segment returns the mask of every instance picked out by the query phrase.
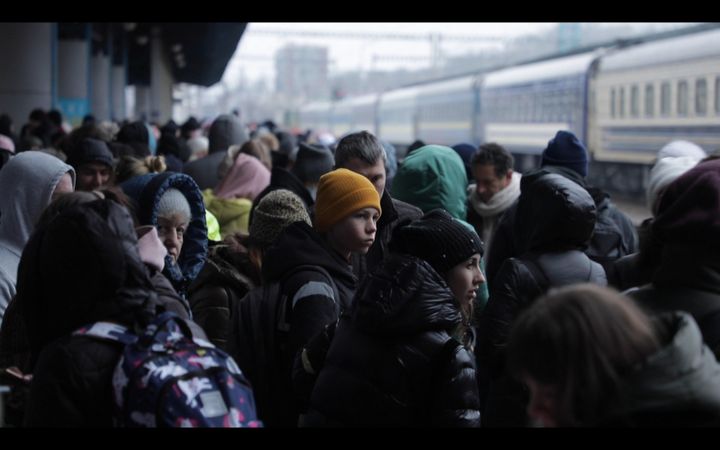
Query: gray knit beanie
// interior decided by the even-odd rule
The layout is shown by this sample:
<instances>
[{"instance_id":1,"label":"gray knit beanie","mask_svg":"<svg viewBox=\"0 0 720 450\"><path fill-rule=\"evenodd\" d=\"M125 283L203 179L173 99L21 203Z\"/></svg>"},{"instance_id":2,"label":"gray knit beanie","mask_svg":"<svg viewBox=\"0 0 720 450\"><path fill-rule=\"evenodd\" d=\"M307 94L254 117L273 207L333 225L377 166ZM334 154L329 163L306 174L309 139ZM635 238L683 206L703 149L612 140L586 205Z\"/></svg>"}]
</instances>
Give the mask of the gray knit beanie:
<instances>
[{"instance_id":1,"label":"gray knit beanie","mask_svg":"<svg viewBox=\"0 0 720 450\"><path fill-rule=\"evenodd\" d=\"M302 200L290 190L278 189L271 192L264 196L253 211L253 219L249 229L249 242L263 248L267 248L275 241L285 228L295 222L303 221L312 226L308 213Z\"/></svg>"},{"instance_id":2,"label":"gray knit beanie","mask_svg":"<svg viewBox=\"0 0 720 450\"><path fill-rule=\"evenodd\" d=\"M191 211L189 203L185 196L178 189L170 188L162 195L157 205L157 217L165 217L177 213L182 214L186 217L188 221L191 219Z\"/></svg>"}]
</instances>

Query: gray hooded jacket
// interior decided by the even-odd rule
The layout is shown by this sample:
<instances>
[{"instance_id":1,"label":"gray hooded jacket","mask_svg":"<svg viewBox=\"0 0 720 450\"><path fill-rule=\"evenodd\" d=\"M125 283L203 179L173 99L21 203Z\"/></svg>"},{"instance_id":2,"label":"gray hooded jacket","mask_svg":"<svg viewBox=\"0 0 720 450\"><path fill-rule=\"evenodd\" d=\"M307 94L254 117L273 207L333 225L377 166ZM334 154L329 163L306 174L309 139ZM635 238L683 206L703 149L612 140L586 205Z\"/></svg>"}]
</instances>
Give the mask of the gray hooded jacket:
<instances>
[{"instance_id":1,"label":"gray hooded jacket","mask_svg":"<svg viewBox=\"0 0 720 450\"><path fill-rule=\"evenodd\" d=\"M39 217L50 202L53 193L62 176L67 172L71 173L73 188L75 184L75 170L56 157L40 151L28 151L19 154L6 164L0 172L0 240L0 323L10 299L16 294L17 269L23 249L29 238Z\"/></svg>"}]
</instances>

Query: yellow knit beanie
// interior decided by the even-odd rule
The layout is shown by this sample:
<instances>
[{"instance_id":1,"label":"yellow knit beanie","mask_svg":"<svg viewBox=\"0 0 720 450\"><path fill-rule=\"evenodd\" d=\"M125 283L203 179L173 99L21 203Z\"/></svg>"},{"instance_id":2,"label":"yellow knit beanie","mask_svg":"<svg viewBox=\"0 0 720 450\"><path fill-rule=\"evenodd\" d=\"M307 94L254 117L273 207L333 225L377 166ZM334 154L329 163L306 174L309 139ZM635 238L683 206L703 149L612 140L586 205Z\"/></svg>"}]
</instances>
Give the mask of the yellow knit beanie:
<instances>
[{"instance_id":1,"label":"yellow knit beanie","mask_svg":"<svg viewBox=\"0 0 720 450\"><path fill-rule=\"evenodd\" d=\"M346 169L338 169L327 173L320 178L317 194L315 207L314 228L319 232L326 232L334 225L355 211L368 207L376 208L381 214L380 198L373 184L364 176Z\"/></svg>"}]
</instances>

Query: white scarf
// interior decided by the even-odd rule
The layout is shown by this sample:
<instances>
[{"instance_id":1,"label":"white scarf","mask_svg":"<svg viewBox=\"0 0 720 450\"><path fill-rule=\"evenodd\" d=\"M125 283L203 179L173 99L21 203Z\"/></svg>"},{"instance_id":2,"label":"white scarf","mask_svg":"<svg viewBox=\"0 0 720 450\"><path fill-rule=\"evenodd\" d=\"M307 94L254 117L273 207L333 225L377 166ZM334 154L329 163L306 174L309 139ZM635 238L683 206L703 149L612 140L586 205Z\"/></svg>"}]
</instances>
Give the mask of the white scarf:
<instances>
[{"instance_id":1,"label":"white scarf","mask_svg":"<svg viewBox=\"0 0 720 450\"><path fill-rule=\"evenodd\" d=\"M510 184L495 194L488 203L483 202L478 196L476 189L476 184L471 184L468 188L468 197L469 201L476 213L483 218L481 236L480 236L485 243L487 253L500 215L513 204L520 194L520 185L521 173L513 172Z\"/></svg>"},{"instance_id":2,"label":"white scarf","mask_svg":"<svg viewBox=\"0 0 720 450\"><path fill-rule=\"evenodd\" d=\"M505 211L520 195L520 185L521 173L513 172L511 181L506 187L495 194L487 203L481 200L478 196L475 183L468 186L467 191L469 201L477 214L484 218L489 218L497 215Z\"/></svg>"}]
</instances>

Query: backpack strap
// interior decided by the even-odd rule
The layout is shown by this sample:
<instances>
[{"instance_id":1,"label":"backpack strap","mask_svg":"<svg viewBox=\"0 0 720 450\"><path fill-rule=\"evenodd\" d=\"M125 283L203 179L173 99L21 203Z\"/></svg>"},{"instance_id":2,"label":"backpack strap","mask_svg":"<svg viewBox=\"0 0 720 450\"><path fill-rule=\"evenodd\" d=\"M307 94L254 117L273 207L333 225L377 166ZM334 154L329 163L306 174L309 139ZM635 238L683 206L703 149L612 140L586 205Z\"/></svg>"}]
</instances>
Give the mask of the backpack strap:
<instances>
[{"instance_id":1,"label":"backpack strap","mask_svg":"<svg viewBox=\"0 0 720 450\"><path fill-rule=\"evenodd\" d=\"M132 333L125 327L116 323L106 322L97 322L83 327L77 330L72 333L73 336L87 336L115 342L119 342L125 345L129 345L134 343L139 339L136 335Z\"/></svg>"},{"instance_id":2,"label":"backpack strap","mask_svg":"<svg viewBox=\"0 0 720 450\"><path fill-rule=\"evenodd\" d=\"M537 263L531 258L518 258L525 266L530 272L533 278L542 291L546 290L550 285L550 281L538 263Z\"/></svg>"},{"instance_id":3,"label":"backpack strap","mask_svg":"<svg viewBox=\"0 0 720 450\"><path fill-rule=\"evenodd\" d=\"M287 295L285 283L292 278L292 276L300 272L307 271L317 272L321 273L333 290L333 301L339 309L340 297L339 291L331 275L322 266L316 265L300 265L295 267L285 274L280 281L280 289L279 294L281 297L275 316L277 320L277 331L288 332L290 327L288 318L290 314L287 312L293 310L292 299ZM338 318L341 312L338 308Z\"/></svg>"},{"instance_id":4,"label":"backpack strap","mask_svg":"<svg viewBox=\"0 0 720 450\"><path fill-rule=\"evenodd\" d=\"M151 326L148 326L144 332L143 339L147 339L150 341L154 340L155 336L162 330L166 329L168 323L172 322L176 323L184 336L190 340L193 340L193 335L191 330L187 323L176 314L169 311L168 312L164 312L155 317L151 323Z\"/></svg>"}]
</instances>

